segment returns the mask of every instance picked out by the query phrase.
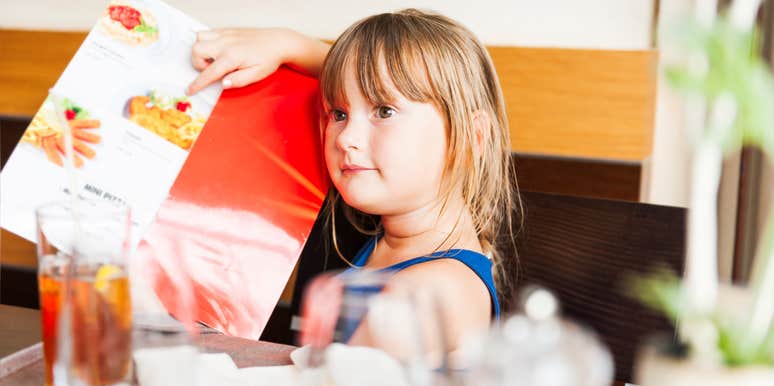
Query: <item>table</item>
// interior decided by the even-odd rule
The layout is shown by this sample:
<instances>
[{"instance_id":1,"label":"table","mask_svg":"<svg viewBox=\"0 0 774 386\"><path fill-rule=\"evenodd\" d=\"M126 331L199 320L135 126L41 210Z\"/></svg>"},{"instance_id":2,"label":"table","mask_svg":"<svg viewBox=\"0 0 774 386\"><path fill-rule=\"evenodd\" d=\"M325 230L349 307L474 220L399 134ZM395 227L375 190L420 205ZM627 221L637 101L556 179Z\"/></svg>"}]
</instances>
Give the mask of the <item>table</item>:
<instances>
[{"instance_id":1,"label":"table","mask_svg":"<svg viewBox=\"0 0 774 386\"><path fill-rule=\"evenodd\" d=\"M198 337L198 345L201 350L207 352L223 352L228 353L238 367L287 365L291 363L289 355L296 347L260 341L254 341L217 334L203 334ZM0 359L0 386L42 386L45 379L41 344L36 344L31 347L4 358Z\"/></svg>"},{"instance_id":2,"label":"table","mask_svg":"<svg viewBox=\"0 0 774 386\"><path fill-rule=\"evenodd\" d=\"M0 304L0 359L10 354L41 341L41 329L40 312L37 310Z\"/></svg>"},{"instance_id":3,"label":"table","mask_svg":"<svg viewBox=\"0 0 774 386\"><path fill-rule=\"evenodd\" d=\"M42 386L44 382L43 354L40 339L40 326L39 311L12 306L0 305L0 386ZM296 347L261 341L256 341L222 335L213 330L203 330L197 341L200 350L206 352L223 352L229 354L238 367L287 365L291 363L289 355ZM624 382L615 382L613 386L623 386Z\"/></svg>"}]
</instances>

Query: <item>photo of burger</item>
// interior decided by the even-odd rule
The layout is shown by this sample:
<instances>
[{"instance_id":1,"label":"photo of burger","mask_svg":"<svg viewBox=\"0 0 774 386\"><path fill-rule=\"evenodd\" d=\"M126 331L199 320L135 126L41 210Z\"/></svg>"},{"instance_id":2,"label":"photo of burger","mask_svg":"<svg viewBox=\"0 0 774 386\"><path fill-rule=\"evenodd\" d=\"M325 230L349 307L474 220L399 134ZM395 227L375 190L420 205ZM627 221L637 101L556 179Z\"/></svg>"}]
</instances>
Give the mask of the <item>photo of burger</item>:
<instances>
[{"instance_id":1,"label":"photo of burger","mask_svg":"<svg viewBox=\"0 0 774 386\"><path fill-rule=\"evenodd\" d=\"M129 45L146 46L156 42L159 38L158 24L153 15L148 11L137 7L127 2L119 1L113 1L108 6L103 16L99 22L99 30L105 34Z\"/></svg>"},{"instance_id":2,"label":"photo of burger","mask_svg":"<svg viewBox=\"0 0 774 386\"><path fill-rule=\"evenodd\" d=\"M147 95L131 96L126 104L125 114L128 119L142 127L154 133L185 150L189 150L201 131L206 120L206 116L196 113L195 107L187 96L177 97L171 97L156 90L151 90Z\"/></svg>"},{"instance_id":3,"label":"photo of burger","mask_svg":"<svg viewBox=\"0 0 774 386\"><path fill-rule=\"evenodd\" d=\"M56 115L56 111L52 101L48 99L40 108L22 137L21 141L29 144L43 151L49 161L59 166L63 166L66 155L65 146L65 131ZM68 99L64 99L62 109L73 136L72 141L74 167L81 168L84 164L84 158L91 159L96 158L96 151L91 147L101 142L101 137L97 132L101 125L99 120L91 118L88 112Z\"/></svg>"}]
</instances>

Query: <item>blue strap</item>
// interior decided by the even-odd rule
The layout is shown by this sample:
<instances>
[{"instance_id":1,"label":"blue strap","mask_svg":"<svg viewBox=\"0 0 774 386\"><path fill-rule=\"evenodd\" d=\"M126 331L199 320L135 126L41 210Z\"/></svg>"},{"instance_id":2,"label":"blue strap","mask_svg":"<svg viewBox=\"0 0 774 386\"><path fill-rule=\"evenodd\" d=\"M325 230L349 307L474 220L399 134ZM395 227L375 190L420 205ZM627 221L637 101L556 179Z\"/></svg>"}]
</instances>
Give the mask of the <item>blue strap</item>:
<instances>
[{"instance_id":1,"label":"blue strap","mask_svg":"<svg viewBox=\"0 0 774 386\"><path fill-rule=\"evenodd\" d=\"M364 266L371 254L375 248L377 242L379 237L373 237L367 242L361 248L358 252L353 260L352 264L357 267L361 267Z\"/></svg>"},{"instance_id":2,"label":"blue strap","mask_svg":"<svg viewBox=\"0 0 774 386\"><path fill-rule=\"evenodd\" d=\"M433 253L427 256L418 257L407 260L382 269L384 271L392 271L396 272L418 264L439 259L448 258L457 260L464 264L475 273L485 284L490 294L495 320L499 320L500 312L500 308L493 277L491 272L492 264L491 260L482 254L470 250L460 249L451 249ZM377 243L378 237L374 237L362 247L353 260L353 265L360 267L364 266L374 249Z\"/></svg>"}]
</instances>

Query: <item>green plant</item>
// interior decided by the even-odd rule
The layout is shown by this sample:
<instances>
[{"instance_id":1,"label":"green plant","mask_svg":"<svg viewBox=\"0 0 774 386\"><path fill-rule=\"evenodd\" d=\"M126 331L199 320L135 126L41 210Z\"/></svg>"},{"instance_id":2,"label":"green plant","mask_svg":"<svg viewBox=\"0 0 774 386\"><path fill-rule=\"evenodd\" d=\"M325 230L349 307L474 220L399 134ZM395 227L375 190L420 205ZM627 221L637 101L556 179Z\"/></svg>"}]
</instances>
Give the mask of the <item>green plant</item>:
<instances>
[{"instance_id":1,"label":"green plant","mask_svg":"<svg viewBox=\"0 0 774 386\"><path fill-rule=\"evenodd\" d=\"M736 0L725 15L714 21L695 17L684 22L670 34L687 54L687 60L681 64L666 66L664 75L671 86L685 95L688 115L693 118L694 155L691 200L688 224L688 246L685 275L682 281L674 273L660 272L650 277L635 279L633 290L645 303L663 312L677 323L679 337L689 348L691 356L698 360L720 362L730 366L739 366L757 364L774 365L774 206L768 215L767 224L756 252L750 291L753 297L743 310L723 305L717 302L716 200L723 154L739 150L744 144L761 148L769 162L774 158L774 78L767 63L760 57L758 35L752 25L761 0Z\"/></svg>"}]
</instances>

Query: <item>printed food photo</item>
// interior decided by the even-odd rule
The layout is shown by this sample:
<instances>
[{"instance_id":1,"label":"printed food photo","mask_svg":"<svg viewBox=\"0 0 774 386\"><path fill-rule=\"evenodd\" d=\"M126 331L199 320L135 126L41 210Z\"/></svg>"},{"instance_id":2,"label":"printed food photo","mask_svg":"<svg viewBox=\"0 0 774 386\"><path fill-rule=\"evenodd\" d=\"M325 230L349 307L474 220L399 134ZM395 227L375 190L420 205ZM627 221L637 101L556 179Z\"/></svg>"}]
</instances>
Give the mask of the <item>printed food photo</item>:
<instances>
[{"instance_id":1,"label":"printed food photo","mask_svg":"<svg viewBox=\"0 0 774 386\"><path fill-rule=\"evenodd\" d=\"M56 110L52 100L47 100L41 107L34 117L30 125L23 135L22 141L42 150L49 161L59 166L63 166L66 154L65 147L65 132L61 119L56 116ZM89 112L67 99L64 99L62 108L68 125L72 131L72 142L74 167L81 168L84 164L84 158L92 159L97 156L93 146L100 143L101 137L97 132L101 125L99 120L91 118Z\"/></svg>"},{"instance_id":2,"label":"printed food photo","mask_svg":"<svg viewBox=\"0 0 774 386\"><path fill-rule=\"evenodd\" d=\"M147 46L156 42L159 38L159 33L158 24L153 14L149 11L135 6L128 2L118 1L113 1L108 6L103 16L99 22L100 31L105 34L127 44L132 45Z\"/></svg>"},{"instance_id":3,"label":"printed food photo","mask_svg":"<svg viewBox=\"0 0 774 386\"><path fill-rule=\"evenodd\" d=\"M202 129L206 120L206 116L198 113L193 102L185 95L173 97L153 88L145 95L137 95L130 97L126 103L125 114L126 118L185 150L189 150L195 141Z\"/></svg>"}]
</instances>

